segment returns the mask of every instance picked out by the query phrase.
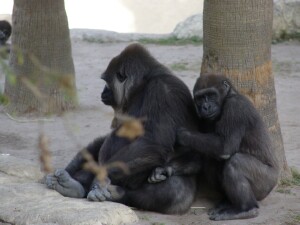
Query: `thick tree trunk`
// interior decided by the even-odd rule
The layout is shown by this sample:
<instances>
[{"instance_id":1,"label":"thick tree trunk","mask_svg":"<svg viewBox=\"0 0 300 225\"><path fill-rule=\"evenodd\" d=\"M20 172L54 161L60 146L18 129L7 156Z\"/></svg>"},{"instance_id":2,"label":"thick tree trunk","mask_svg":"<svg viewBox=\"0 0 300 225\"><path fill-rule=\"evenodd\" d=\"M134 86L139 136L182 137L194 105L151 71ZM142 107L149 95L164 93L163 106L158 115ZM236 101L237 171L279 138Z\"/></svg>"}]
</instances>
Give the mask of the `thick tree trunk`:
<instances>
[{"instance_id":1,"label":"thick tree trunk","mask_svg":"<svg viewBox=\"0 0 300 225\"><path fill-rule=\"evenodd\" d=\"M76 97L75 72L71 52L71 45L67 18L64 5L64 0L14 0L13 15L12 49L10 57L10 65L12 69L13 76L16 77L15 82L11 82L12 79L6 79L5 86L5 94L9 97L10 103L7 107L7 111L19 114L30 113L36 113L40 114L51 113L58 113L76 106L77 102Z\"/></svg>"},{"instance_id":2,"label":"thick tree trunk","mask_svg":"<svg viewBox=\"0 0 300 225\"><path fill-rule=\"evenodd\" d=\"M280 163L281 173L281 179L290 175L285 156L280 126L278 118L276 103L276 94L274 84L274 78L272 74L271 51L272 26L273 12L273 0L257 0L253 1L247 0L228 0L224 1L214 0L205 0L204 5L203 23L204 35L203 43L204 47L202 66L201 73L210 72L215 72L222 73L231 78L235 86L244 94L250 98L258 109L270 131L274 146L274 151L278 158Z\"/></svg>"}]
</instances>

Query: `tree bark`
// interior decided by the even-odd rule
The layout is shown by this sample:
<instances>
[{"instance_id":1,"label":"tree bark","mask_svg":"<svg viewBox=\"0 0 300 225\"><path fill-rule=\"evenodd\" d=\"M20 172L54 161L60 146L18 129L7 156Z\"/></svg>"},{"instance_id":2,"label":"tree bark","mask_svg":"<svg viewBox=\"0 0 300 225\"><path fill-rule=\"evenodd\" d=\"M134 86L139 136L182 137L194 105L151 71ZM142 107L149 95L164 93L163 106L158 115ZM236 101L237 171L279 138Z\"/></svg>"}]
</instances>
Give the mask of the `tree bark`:
<instances>
[{"instance_id":1,"label":"tree bark","mask_svg":"<svg viewBox=\"0 0 300 225\"><path fill-rule=\"evenodd\" d=\"M9 61L12 71L11 77L7 77L5 84L5 94L9 99L10 103L7 107L7 112L20 114L33 113L41 114L50 113L58 113L75 107L77 103L74 65L72 57L70 38L67 18L64 5L64 0L15 0L13 8L12 25L13 25L12 40L12 48Z\"/></svg>"},{"instance_id":2,"label":"tree bark","mask_svg":"<svg viewBox=\"0 0 300 225\"><path fill-rule=\"evenodd\" d=\"M291 175L286 160L280 126L278 118L276 102L276 95L274 83L274 78L272 74L271 48L273 10L273 0L257 0L253 1L245 0L227 0L223 1L215 0L205 0L204 4L203 23L204 34L203 39L203 57L201 73L210 72L222 73L229 77L240 92L250 98L262 116L265 123L269 129L274 146L274 151L279 161L281 172L281 178L285 178Z\"/></svg>"}]
</instances>

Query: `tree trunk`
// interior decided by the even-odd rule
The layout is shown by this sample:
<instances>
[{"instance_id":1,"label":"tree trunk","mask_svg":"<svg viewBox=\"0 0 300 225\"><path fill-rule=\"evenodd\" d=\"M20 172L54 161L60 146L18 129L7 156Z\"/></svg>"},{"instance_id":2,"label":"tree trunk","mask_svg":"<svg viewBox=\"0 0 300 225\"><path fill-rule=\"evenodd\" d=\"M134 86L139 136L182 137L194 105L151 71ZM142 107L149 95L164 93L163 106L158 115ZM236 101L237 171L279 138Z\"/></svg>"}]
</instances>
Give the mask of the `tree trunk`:
<instances>
[{"instance_id":1,"label":"tree trunk","mask_svg":"<svg viewBox=\"0 0 300 225\"><path fill-rule=\"evenodd\" d=\"M276 95L274 83L274 78L272 74L271 49L273 9L273 0L257 0L253 1L247 0L228 0L224 1L214 0L205 0L204 4L203 23L204 34L203 41L203 57L201 73L210 72L222 73L229 77L240 92L250 98L262 116L264 121L269 129L274 146L274 151L279 160L281 171L281 179L290 175L290 171L287 165L284 150L280 126L278 118L276 102Z\"/></svg>"},{"instance_id":2,"label":"tree trunk","mask_svg":"<svg viewBox=\"0 0 300 225\"><path fill-rule=\"evenodd\" d=\"M12 40L12 49L9 62L12 70L13 75L9 75L5 82L5 94L9 99L10 103L7 107L8 112L20 114L33 113L41 114L50 113L58 113L76 106L77 102L75 79L75 74L71 50L70 38L67 18L64 5L64 0L14 0L12 24L13 25Z\"/></svg>"}]
</instances>

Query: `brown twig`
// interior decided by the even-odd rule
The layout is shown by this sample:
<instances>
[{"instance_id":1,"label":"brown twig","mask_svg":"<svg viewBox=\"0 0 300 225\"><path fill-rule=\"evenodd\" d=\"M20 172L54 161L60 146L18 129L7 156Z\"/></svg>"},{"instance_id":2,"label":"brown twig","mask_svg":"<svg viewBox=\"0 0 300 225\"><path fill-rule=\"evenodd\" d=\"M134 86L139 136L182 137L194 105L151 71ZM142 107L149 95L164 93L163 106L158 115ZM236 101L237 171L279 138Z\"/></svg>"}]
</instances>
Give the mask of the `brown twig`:
<instances>
[{"instance_id":1,"label":"brown twig","mask_svg":"<svg viewBox=\"0 0 300 225\"><path fill-rule=\"evenodd\" d=\"M107 165L100 165L94 160L92 155L85 149L84 148L81 152L86 162L83 166L83 170L84 169L91 172L95 174L96 178L98 179L100 183L104 183L107 181L108 169L111 168L120 168L125 174L129 174L129 170L125 163L119 162L114 162Z\"/></svg>"},{"instance_id":2,"label":"brown twig","mask_svg":"<svg viewBox=\"0 0 300 225\"><path fill-rule=\"evenodd\" d=\"M49 141L47 137L42 133L40 133L39 138L38 144L40 151L40 160L42 168L42 170L46 173L51 173L53 172L52 163L51 164L52 160L51 153L48 146L49 146Z\"/></svg>"},{"instance_id":3,"label":"brown twig","mask_svg":"<svg viewBox=\"0 0 300 225\"><path fill-rule=\"evenodd\" d=\"M140 136L144 135L145 131L142 123L145 119L138 119L131 117L123 115L116 115L116 118L119 124L121 124L121 127L117 130L116 135L120 137L128 138L129 140L133 140Z\"/></svg>"}]
</instances>

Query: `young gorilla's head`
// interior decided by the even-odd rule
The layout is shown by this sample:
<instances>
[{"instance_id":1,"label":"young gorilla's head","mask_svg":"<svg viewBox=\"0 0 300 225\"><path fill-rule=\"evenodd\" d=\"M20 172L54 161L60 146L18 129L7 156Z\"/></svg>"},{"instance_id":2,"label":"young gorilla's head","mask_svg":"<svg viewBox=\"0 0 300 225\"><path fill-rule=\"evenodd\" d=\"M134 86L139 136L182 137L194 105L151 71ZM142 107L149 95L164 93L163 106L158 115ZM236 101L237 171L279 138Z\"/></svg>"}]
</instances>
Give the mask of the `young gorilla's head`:
<instances>
[{"instance_id":1,"label":"young gorilla's head","mask_svg":"<svg viewBox=\"0 0 300 225\"><path fill-rule=\"evenodd\" d=\"M0 46L5 44L7 40L8 40L11 34L12 30L12 28L9 22L5 20L0 20Z\"/></svg>"},{"instance_id":2,"label":"young gorilla's head","mask_svg":"<svg viewBox=\"0 0 300 225\"><path fill-rule=\"evenodd\" d=\"M222 75L216 74L202 74L197 80L193 92L194 96L194 100L198 116L202 119L214 121L220 116L222 109L224 103L229 95L236 93L229 79Z\"/></svg>"},{"instance_id":3,"label":"young gorilla's head","mask_svg":"<svg viewBox=\"0 0 300 225\"><path fill-rule=\"evenodd\" d=\"M112 59L109 64L107 68L101 77L106 83L106 85L102 93L101 97L104 104L112 106L114 109L118 108L122 108L135 93L142 88L143 88L144 84L148 78L150 70L157 67L158 63L142 45L138 44L132 44L127 47L117 56Z\"/></svg>"}]
</instances>

